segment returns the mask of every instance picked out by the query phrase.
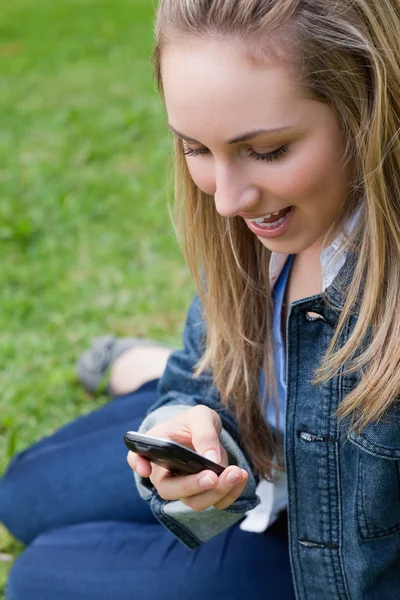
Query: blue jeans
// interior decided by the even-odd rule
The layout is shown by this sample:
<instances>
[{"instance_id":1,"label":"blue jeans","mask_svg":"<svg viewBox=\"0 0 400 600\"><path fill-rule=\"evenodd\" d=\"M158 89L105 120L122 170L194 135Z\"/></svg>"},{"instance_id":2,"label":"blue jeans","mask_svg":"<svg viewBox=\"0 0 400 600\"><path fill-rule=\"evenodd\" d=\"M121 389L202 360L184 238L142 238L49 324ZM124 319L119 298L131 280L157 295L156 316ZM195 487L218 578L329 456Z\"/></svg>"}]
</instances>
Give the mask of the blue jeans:
<instances>
[{"instance_id":1,"label":"blue jeans","mask_svg":"<svg viewBox=\"0 0 400 600\"><path fill-rule=\"evenodd\" d=\"M137 493L131 470L127 464L123 435L126 430L137 430L148 408L156 401L156 380L146 384L135 392L118 398L99 409L74 421L15 457L0 483L0 519L14 535L28 545L11 570L7 590L7 600L181 600L242 600L247 596L253 600L295 600L289 558L286 520L285 515L263 534L244 533L237 524L196 550L188 550L155 520L150 510Z\"/></svg>"}]
</instances>

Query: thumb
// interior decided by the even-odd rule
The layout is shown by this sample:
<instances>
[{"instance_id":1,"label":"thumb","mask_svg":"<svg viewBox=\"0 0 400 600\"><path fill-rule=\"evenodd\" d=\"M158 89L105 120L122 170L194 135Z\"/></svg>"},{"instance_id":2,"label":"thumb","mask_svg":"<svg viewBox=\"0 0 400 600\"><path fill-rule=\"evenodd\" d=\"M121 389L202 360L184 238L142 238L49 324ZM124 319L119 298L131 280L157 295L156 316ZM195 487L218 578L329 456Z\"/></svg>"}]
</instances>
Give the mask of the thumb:
<instances>
[{"instance_id":1,"label":"thumb","mask_svg":"<svg viewBox=\"0 0 400 600\"><path fill-rule=\"evenodd\" d=\"M220 417L216 412L205 406L200 405L185 413L189 422L188 423L192 437L192 443L195 451L212 461L220 464L222 459L225 463L226 454L220 443L219 436L222 429L222 425Z\"/></svg>"}]
</instances>

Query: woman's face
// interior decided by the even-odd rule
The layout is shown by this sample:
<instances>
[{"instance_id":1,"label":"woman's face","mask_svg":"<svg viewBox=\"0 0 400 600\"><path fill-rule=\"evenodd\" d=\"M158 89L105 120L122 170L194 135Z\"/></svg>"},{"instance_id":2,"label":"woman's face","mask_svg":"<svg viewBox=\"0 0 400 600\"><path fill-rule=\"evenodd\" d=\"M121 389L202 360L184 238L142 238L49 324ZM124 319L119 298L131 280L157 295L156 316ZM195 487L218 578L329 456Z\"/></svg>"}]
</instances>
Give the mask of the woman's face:
<instances>
[{"instance_id":1,"label":"woman's face","mask_svg":"<svg viewBox=\"0 0 400 600\"><path fill-rule=\"evenodd\" d=\"M339 213L349 192L350 168L343 165L344 146L335 113L330 107L306 96L290 69L272 58L260 66L249 60L242 45L235 40L181 39L165 47L162 58L162 72L169 126L183 141L189 171L196 185L206 193L214 196L216 210L224 217L240 216L265 246L273 252L298 253L310 247L322 237Z\"/></svg>"}]
</instances>

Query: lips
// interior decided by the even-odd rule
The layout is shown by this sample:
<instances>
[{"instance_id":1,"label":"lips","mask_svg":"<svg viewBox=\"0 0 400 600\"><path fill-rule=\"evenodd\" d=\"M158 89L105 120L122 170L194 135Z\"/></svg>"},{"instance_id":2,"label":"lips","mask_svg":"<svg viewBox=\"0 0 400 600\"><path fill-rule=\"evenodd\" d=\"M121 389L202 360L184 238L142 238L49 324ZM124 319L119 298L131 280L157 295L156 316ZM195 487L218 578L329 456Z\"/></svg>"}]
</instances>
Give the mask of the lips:
<instances>
[{"instance_id":1,"label":"lips","mask_svg":"<svg viewBox=\"0 0 400 600\"><path fill-rule=\"evenodd\" d=\"M297 211L293 206L292 206L281 210L277 215L272 215L267 218L260 216L259 218L245 219L247 225L259 238L277 238L286 234L290 228L294 213Z\"/></svg>"}]
</instances>

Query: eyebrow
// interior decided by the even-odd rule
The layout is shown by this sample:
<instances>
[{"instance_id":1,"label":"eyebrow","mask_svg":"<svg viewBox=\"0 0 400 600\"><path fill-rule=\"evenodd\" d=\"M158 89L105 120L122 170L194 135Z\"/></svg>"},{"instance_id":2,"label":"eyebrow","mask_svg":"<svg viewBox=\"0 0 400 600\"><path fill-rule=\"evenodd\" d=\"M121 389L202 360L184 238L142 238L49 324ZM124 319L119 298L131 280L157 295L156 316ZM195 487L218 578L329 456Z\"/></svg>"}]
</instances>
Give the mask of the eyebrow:
<instances>
[{"instance_id":1,"label":"eyebrow","mask_svg":"<svg viewBox=\"0 0 400 600\"><path fill-rule=\"evenodd\" d=\"M276 128L264 129L257 130L250 132L245 133L227 141L228 145L237 143L242 142L248 141L254 138L262 135L281 131L291 129L294 127L290 125ZM201 144L202 143L179 132L170 124L168 124L169 129L177 135L184 140L188 142Z\"/></svg>"}]
</instances>

